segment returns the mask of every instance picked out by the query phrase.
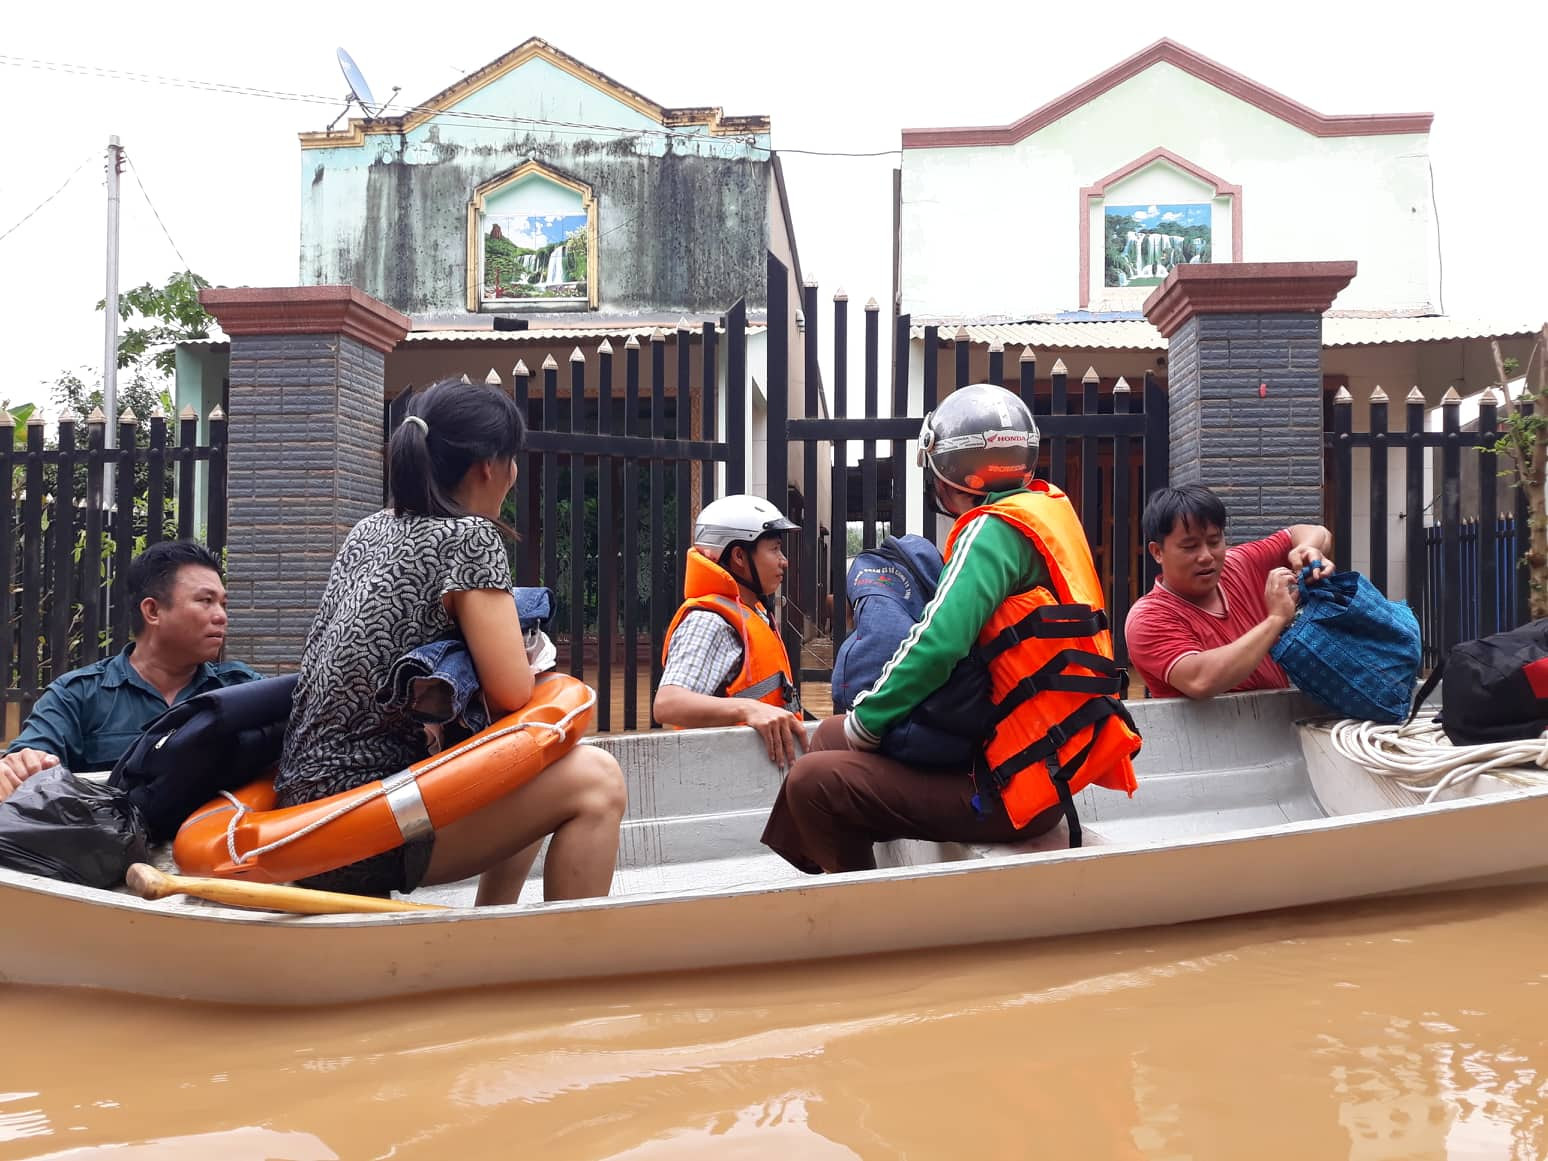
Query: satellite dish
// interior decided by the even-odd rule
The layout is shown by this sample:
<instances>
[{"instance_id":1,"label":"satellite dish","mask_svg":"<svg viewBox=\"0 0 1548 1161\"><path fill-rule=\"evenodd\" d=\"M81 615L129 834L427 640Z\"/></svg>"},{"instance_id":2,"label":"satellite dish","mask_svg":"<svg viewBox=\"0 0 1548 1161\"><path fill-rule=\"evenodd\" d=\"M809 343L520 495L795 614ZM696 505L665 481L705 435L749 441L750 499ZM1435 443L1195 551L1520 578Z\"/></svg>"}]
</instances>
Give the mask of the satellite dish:
<instances>
[{"instance_id":1,"label":"satellite dish","mask_svg":"<svg viewBox=\"0 0 1548 1161\"><path fill-rule=\"evenodd\" d=\"M349 54L342 46L336 49L338 62L351 92L351 98L360 105L368 119L374 118L380 110L363 75Z\"/></svg>"}]
</instances>

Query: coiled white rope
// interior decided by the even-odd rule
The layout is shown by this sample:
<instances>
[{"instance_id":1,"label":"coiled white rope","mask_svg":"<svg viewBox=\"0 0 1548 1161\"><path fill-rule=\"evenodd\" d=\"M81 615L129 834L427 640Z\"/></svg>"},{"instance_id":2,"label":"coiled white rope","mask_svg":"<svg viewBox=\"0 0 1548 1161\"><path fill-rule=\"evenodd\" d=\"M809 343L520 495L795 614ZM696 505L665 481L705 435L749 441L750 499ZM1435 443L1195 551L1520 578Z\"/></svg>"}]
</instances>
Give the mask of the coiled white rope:
<instances>
[{"instance_id":1,"label":"coiled white rope","mask_svg":"<svg viewBox=\"0 0 1548 1161\"><path fill-rule=\"evenodd\" d=\"M1331 743L1342 756L1371 771L1391 779L1412 792L1425 794L1426 803L1434 801L1443 792L1485 774L1517 787L1548 787L1548 735L1507 742L1462 746L1453 745L1437 723L1427 718L1398 726L1352 719L1341 720L1330 727Z\"/></svg>"},{"instance_id":2,"label":"coiled white rope","mask_svg":"<svg viewBox=\"0 0 1548 1161\"><path fill-rule=\"evenodd\" d=\"M236 831L244 814L251 809L228 791L221 794L235 807L226 829L226 842L231 864L239 865L290 844L386 794L386 787L380 780L371 792L354 801L344 804L297 831L239 856L236 847ZM415 775L415 779L457 757L482 747L495 740L520 731L532 729L544 730L564 736L575 719L594 707L597 697L596 691L587 686L588 699L554 723L531 721L516 723L467 741L430 759ZM539 684L545 679L538 677Z\"/></svg>"}]
</instances>

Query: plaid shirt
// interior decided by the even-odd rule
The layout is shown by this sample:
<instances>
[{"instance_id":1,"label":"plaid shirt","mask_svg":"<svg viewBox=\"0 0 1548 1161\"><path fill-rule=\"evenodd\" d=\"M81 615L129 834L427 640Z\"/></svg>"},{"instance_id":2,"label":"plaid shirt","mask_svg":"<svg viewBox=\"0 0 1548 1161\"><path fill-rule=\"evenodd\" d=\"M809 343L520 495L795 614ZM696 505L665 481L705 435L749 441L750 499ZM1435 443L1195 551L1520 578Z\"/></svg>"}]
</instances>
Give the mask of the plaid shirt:
<instances>
[{"instance_id":1,"label":"plaid shirt","mask_svg":"<svg viewBox=\"0 0 1548 1161\"><path fill-rule=\"evenodd\" d=\"M743 647L740 635L721 615L702 609L689 611L669 640L666 661L660 683L711 696L723 696L728 686L740 671L744 662Z\"/></svg>"}]
</instances>

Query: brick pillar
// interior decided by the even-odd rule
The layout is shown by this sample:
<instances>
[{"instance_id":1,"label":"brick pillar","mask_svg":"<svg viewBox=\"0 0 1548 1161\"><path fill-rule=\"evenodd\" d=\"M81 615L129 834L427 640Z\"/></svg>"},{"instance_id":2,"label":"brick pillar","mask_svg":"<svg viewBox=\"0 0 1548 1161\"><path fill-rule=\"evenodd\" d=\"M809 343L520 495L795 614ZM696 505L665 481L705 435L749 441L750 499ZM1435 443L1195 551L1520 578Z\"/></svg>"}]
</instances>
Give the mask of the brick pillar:
<instances>
[{"instance_id":1,"label":"brick pillar","mask_svg":"<svg viewBox=\"0 0 1548 1161\"><path fill-rule=\"evenodd\" d=\"M1232 541L1256 539L1294 522L1323 522L1323 411L1321 316L1357 271L1351 262L1206 264L1178 266L1144 303L1145 316L1169 339L1168 376L1172 484L1203 483L1218 493L1227 505Z\"/></svg>"},{"instance_id":2,"label":"brick pillar","mask_svg":"<svg viewBox=\"0 0 1548 1161\"><path fill-rule=\"evenodd\" d=\"M269 675L295 669L337 551L353 524L381 506L384 357L408 331L409 319L349 285L305 287L206 289L200 300L230 338L227 579L231 614L227 653Z\"/></svg>"}]
</instances>

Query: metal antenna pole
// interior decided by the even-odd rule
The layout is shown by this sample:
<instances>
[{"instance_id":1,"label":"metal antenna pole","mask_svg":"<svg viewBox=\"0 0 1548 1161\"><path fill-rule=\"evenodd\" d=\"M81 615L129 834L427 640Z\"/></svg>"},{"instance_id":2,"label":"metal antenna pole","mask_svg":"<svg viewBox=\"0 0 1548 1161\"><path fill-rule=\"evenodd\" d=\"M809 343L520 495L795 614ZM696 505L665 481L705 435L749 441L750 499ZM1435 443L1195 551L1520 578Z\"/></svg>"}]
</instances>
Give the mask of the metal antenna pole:
<instances>
[{"instance_id":1,"label":"metal antenna pole","mask_svg":"<svg viewBox=\"0 0 1548 1161\"><path fill-rule=\"evenodd\" d=\"M105 423L104 446L110 450L117 446L118 417L117 412L117 376L119 301L120 174L123 166L123 153L119 136L110 136L107 152L107 247L105 313L105 346L103 380ZM105 466L103 480L103 501L106 508L113 508L115 483L114 462L110 459Z\"/></svg>"}]
</instances>

